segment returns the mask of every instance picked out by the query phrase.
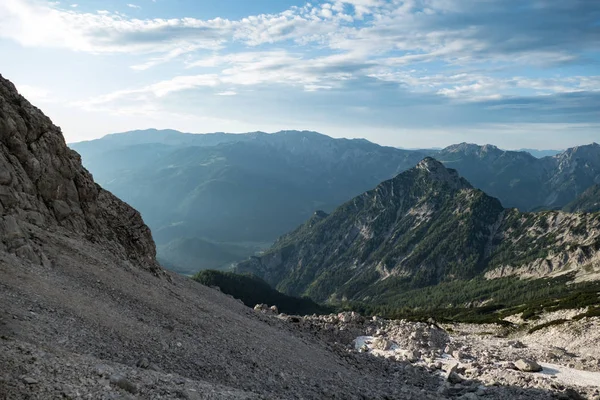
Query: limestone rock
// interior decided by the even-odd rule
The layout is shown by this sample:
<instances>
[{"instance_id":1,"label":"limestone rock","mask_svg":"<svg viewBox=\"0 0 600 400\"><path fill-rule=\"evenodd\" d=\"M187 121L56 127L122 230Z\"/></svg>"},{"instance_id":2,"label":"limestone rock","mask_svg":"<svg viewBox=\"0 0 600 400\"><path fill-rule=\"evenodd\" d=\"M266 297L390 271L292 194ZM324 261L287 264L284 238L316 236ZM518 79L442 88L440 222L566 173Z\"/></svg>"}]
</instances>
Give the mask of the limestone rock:
<instances>
[{"instance_id":1,"label":"limestone rock","mask_svg":"<svg viewBox=\"0 0 600 400\"><path fill-rule=\"evenodd\" d=\"M138 212L96 184L88 171L82 166L80 156L68 148L60 130L40 111L19 94L13 84L0 76L0 207L3 216L0 222L0 247L35 264L43 264L45 259L43 248L35 241L36 229L50 230L63 229L93 242L100 242L115 254L158 275L162 271L155 259L155 246L149 230Z\"/></svg>"},{"instance_id":2,"label":"limestone rock","mask_svg":"<svg viewBox=\"0 0 600 400\"><path fill-rule=\"evenodd\" d=\"M526 372L539 372L543 370L543 369L536 361L527 359L520 359L514 363L515 367L521 371Z\"/></svg>"}]
</instances>

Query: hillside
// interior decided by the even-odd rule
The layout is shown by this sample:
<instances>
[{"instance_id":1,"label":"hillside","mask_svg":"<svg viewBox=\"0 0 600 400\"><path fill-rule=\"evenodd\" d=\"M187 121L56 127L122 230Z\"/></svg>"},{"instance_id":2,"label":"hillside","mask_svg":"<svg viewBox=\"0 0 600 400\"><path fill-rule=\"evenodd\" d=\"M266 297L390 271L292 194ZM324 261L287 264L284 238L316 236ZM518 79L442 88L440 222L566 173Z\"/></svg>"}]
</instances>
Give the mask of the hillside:
<instances>
[{"instance_id":1,"label":"hillside","mask_svg":"<svg viewBox=\"0 0 600 400\"><path fill-rule=\"evenodd\" d=\"M572 202L566 205L563 209L566 212L600 212L600 185L597 184L592 186Z\"/></svg>"},{"instance_id":2,"label":"hillside","mask_svg":"<svg viewBox=\"0 0 600 400\"><path fill-rule=\"evenodd\" d=\"M515 209L504 209L499 201L474 188L454 170L445 168L441 163L431 158L427 158L415 167L342 205L329 215L317 214L293 232L283 236L264 254L237 265L236 271L256 273L279 290L291 295L307 295L318 301L335 301L350 300L377 303L390 294L452 281L473 279L484 274L489 278L516 276L539 278L575 271L579 276L598 273L600 254L600 214L566 214L558 212L522 213Z\"/></svg>"},{"instance_id":3,"label":"hillside","mask_svg":"<svg viewBox=\"0 0 600 400\"><path fill-rule=\"evenodd\" d=\"M327 314L333 310L322 306L307 298L298 298L285 295L270 287L264 280L252 275L243 275L226 272L211 270L202 270L192 278L206 286L217 287L224 293L232 295L241 300L247 307L254 307L258 304L275 305L280 312L292 315Z\"/></svg>"}]
</instances>

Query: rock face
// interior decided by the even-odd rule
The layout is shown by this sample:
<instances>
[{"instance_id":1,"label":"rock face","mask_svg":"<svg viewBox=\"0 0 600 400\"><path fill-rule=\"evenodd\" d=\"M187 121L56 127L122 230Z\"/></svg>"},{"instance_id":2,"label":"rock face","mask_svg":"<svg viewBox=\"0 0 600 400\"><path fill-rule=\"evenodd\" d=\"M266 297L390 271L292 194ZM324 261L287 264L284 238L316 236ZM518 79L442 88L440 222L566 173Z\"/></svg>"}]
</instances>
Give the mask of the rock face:
<instances>
[{"instance_id":1,"label":"rock face","mask_svg":"<svg viewBox=\"0 0 600 400\"><path fill-rule=\"evenodd\" d=\"M484 275L490 279L514 275L537 278L573 271L577 274L591 276L600 268L600 214L570 214L559 212L522 213L515 209L504 209L499 201L474 188L454 170L448 169L432 158L426 158L414 168L407 171L346 203L327 216L311 219L304 225L279 239L268 252L238 264L237 271L254 273L285 293L297 296L307 295L319 301L348 299L375 302L402 291L433 285L443 281L471 278Z\"/></svg>"},{"instance_id":2,"label":"rock face","mask_svg":"<svg viewBox=\"0 0 600 400\"><path fill-rule=\"evenodd\" d=\"M0 209L2 216L0 223L0 251L7 251L35 263L51 263L43 249L36 240L36 231L64 229L78 236L93 242L99 242L123 258L158 274L161 270L155 260L155 247L149 229L144 223L139 213L93 182L92 176L82 167L79 155L66 146L60 130L38 109L33 106L19 94L11 83L0 76Z\"/></svg>"}]
</instances>

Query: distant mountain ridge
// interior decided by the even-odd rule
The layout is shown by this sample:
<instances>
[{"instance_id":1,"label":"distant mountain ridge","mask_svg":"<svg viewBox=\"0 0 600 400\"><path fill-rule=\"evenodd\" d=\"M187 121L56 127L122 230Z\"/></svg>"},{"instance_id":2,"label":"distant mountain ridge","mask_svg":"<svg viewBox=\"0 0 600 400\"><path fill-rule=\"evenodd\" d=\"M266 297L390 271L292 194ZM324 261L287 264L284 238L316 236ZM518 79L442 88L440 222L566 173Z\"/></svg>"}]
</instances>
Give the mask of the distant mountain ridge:
<instances>
[{"instance_id":1,"label":"distant mountain ridge","mask_svg":"<svg viewBox=\"0 0 600 400\"><path fill-rule=\"evenodd\" d=\"M492 145L481 146L472 144L462 143L448 147L434 156L447 166L455 169L476 187L501 200L505 207L516 207L524 211L543 209L560 209L573 200L593 184L600 182L600 146L596 143L572 148L551 157L537 158L526 152L502 150Z\"/></svg>"},{"instance_id":2,"label":"distant mountain ridge","mask_svg":"<svg viewBox=\"0 0 600 400\"><path fill-rule=\"evenodd\" d=\"M556 155L559 154L565 150L553 150L533 149L523 148L516 151L518 151L527 152L537 158L541 158L549 156L551 157Z\"/></svg>"},{"instance_id":3,"label":"distant mountain ridge","mask_svg":"<svg viewBox=\"0 0 600 400\"><path fill-rule=\"evenodd\" d=\"M426 158L415 167L342 205L329 215L316 214L298 229L282 237L264 254L236 265L236 272L256 274L284 293L296 296L306 295L318 301L338 301L347 300L377 302L384 294L486 275L489 279L514 275L540 278L573 271L579 274L598 273L600 269L600 214L565 214L557 212L522 213L514 209L505 209L498 200L473 187L454 170L431 158Z\"/></svg>"}]
</instances>

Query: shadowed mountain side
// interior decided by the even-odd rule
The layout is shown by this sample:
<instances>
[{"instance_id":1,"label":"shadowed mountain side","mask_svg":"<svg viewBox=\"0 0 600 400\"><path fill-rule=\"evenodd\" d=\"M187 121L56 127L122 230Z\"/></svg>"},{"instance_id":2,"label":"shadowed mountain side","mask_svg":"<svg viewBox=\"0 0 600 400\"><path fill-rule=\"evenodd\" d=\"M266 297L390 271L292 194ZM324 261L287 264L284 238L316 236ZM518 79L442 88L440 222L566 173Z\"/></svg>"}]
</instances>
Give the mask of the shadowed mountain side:
<instances>
[{"instance_id":1,"label":"shadowed mountain side","mask_svg":"<svg viewBox=\"0 0 600 400\"><path fill-rule=\"evenodd\" d=\"M588 189L583 193L576 199L563 208L564 211L569 212L600 212L600 185L596 184Z\"/></svg>"}]
</instances>

